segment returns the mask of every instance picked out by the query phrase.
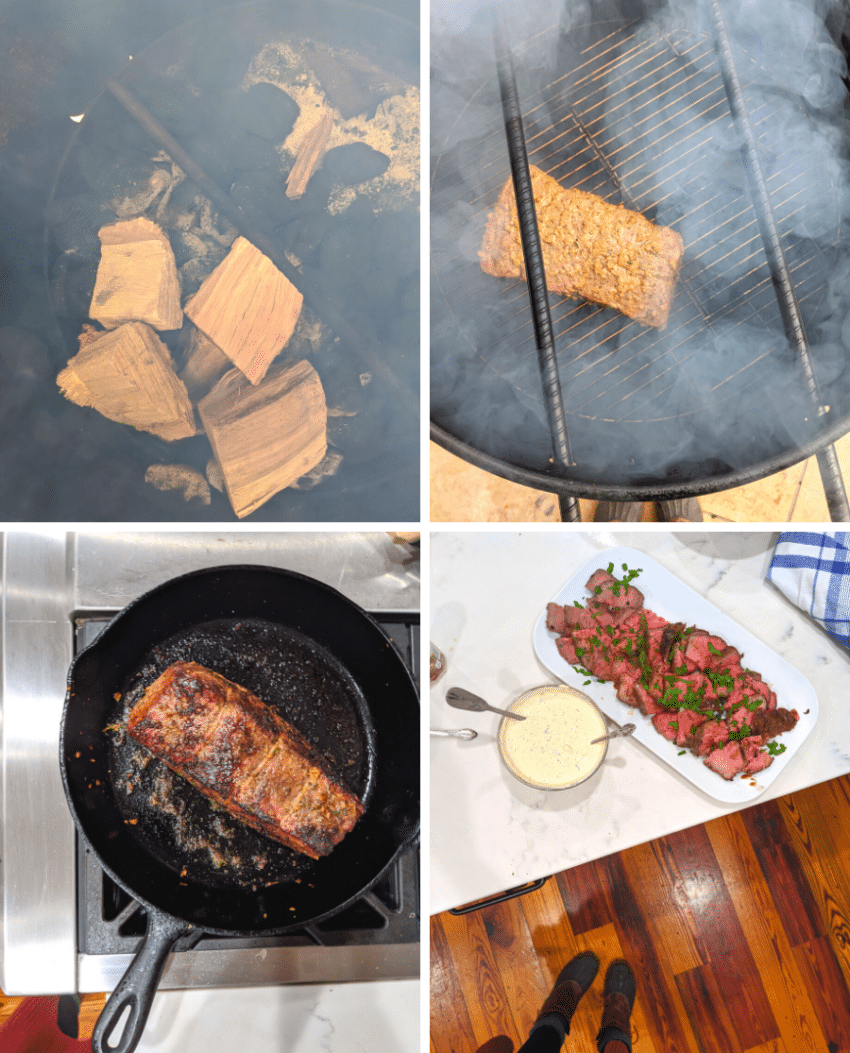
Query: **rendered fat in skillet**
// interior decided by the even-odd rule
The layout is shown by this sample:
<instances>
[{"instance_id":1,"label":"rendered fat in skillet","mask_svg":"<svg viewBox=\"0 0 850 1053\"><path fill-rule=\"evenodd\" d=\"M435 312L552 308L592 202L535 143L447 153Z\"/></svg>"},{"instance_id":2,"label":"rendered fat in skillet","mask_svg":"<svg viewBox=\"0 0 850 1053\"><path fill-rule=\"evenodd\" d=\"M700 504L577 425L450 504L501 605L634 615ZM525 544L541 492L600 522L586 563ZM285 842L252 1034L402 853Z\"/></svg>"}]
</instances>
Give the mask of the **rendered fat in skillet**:
<instances>
[{"instance_id":1,"label":"rendered fat in skillet","mask_svg":"<svg viewBox=\"0 0 850 1053\"><path fill-rule=\"evenodd\" d=\"M165 669L129 714L128 734L204 794L242 822L293 849L315 859L328 854L354 826L364 809L359 799L336 782L323 759L296 729L286 722L248 690L195 662L177 662Z\"/></svg>"}]
</instances>

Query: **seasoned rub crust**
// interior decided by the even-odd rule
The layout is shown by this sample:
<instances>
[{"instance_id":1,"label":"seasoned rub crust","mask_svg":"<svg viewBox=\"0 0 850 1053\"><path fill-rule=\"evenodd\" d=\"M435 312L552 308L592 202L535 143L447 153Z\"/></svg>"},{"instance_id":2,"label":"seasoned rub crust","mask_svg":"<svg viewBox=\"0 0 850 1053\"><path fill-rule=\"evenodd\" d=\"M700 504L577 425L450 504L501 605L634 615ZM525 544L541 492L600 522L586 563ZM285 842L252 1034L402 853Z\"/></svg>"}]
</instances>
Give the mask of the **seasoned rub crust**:
<instances>
[{"instance_id":1,"label":"seasoned rub crust","mask_svg":"<svg viewBox=\"0 0 850 1053\"><path fill-rule=\"evenodd\" d=\"M615 309L645 325L663 329L667 322L683 251L681 235L671 229L655 225L640 214L608 203L594 194L563 187L539 169L531 165L531 177L548 289L569 296L578 296ZM525 272L513 183L508 179L488 219L479 256L484 272L499 277L525 278Z\"/></svg>"},{"instance_id":2,"label":"seasoned rub crust","mask_svg":"<svg viewBox=\"0 0 850 1053\"><path fill-rule=\"evenodd\" d=\"M360 801L335 781L323 760L301 733L245 688L194 662L177 662L164 671L133 708L128 719L128 733L173 770L239 820L282 843L313 858L328 854L353 827L364 809Z\"/></svg>"}]
</instances>

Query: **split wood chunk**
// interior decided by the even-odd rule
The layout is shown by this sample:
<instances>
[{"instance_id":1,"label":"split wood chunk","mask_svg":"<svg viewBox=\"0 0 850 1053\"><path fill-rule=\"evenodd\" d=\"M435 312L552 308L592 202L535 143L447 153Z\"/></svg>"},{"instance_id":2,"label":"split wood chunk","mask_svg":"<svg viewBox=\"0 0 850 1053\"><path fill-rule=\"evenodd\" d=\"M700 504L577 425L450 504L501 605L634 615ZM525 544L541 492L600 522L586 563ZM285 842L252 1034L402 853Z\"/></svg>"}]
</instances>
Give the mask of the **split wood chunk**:
<instances>
[{"instance_id":1,"label":"split wood chunk","mask_svg":"<svg viewBox=\"0 0 850 1053\"><path fill-rule=\"evenodd\" d=\"M218 379L233 365L222 350L202 332L194 326L189 326L185 344L185 364L179 375L185 385L191 398L196 399L207 393ZM185 335L181 332L181 344Z\"/></svg>"},{"instance_id":2,"label":"split wood chunk","mask_svg":"<svg viewBox=\"0 0 850 1053\"><path fill-rule=\"evenodd\" d=\"M265 375L272 361L288 342L294 330L303 302L302 295L268 258L243 237L238 237L228 255L205 280L197 292L185 305L185 314L242 372L252 384L257 385Z\"/></svg>"},{"instance_id":3,"label":"split wood chunk","mask_svg":"<svg viewBox=\"0 0 850 1053\"><path fill-rule=\"evenodd\" d=\"M333 119L331 113L325 112L318 121L307 133L301 143L292 169L287 179L286 197L296 199L302 196L312 175L318 166L326 150L333 124Z\"/></svg>"},{"instance_id":4,"label":"split wood chunk","mask_svg":"<svg viewBox=\"0 0 850 1053\"><path fill-rule=\"evenodd\" d=\"M174 256L169 240L159 226L142 216L103 227L98 232L103 247L89 314L109 330L129 321L142 321L159 330L180 329L183 317L180 302L181 290Z\"/></svg>"},{"instance_id":5,"label":"split wood chunk","mask_svg":"<svg viewBox=\"0 0 850 1053\"><path fill-rule=\"evenodd\" d=\"M60 373L57 382L66 398L78 405L93 407L108 419L150 432L169 441L192 436L196 431L193 409L185 387L175 374L168 349L150 326L140 322L130 322L105 333L98 339L85 345Z\"/></svg>"},{"instance_id":6,"label":"split wood chunk","mask_svg":"<svg viewBox=\"0 0 850 1053\"><path fill-rule=\"evenodd\" d=\"M88 344L100 339L104 334L104 330L99 329L90 323L86 322L83 324L81 332L78 337L78 342L80 350Z\"/></svg>"},{"instance_id":7,"label":"split wood chunk","mask_svg":"<svg viewBox=\"0 0 850 1053\"><path fill-rule=\"evenodd\" d=\"M326 426L327 416L324 392L318 374L305 359L285 366L258 387L252 387L237 369L230 370L198 405L199 413L222 472L227 493L237 517L241 518L254 511L274 495L310 471L324 458L327 448Z\"/></svg>"}]
</instances>

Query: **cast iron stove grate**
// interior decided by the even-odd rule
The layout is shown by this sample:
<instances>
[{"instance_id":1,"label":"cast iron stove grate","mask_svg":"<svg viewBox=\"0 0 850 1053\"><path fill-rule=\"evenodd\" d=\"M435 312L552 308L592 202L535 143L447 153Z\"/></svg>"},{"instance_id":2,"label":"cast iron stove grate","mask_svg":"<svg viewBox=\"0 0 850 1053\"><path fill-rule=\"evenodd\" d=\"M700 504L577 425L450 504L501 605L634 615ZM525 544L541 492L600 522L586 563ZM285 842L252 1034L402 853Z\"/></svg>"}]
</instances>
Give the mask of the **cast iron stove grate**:
<instances>
[{"instance_id":1,"label":"cast iron stove grate","mask_svg":"<svg viewBox=\"0 0 850 1053\"><path fill-rule=\"evenodd\" d=\"M419 943L419 851L417 843L395 861L378 882L349 908L321 922L310 924L283 936L223 937L196 931L176 942L175 951L237 950L253 948L409 944ZM89 955L134 954L147 928L144 909L105 874L77 832L77 919L79 952ZM372 614L392 640L411 673L418 678L420 629L418 613ZM118 611L89 614L75 618L75 648L78 652L90 644Z\"/></svg>"},{"instance_id":2,"label":"cast iron stove grate","mask_svg":"<svg viewBox=\"0 0 850 1053\"><path fill-rule=\"evenodd\" d=\"M477 258L488 214L510 173L493 77L476 86L451 122L437 130L432 172L432 414L438 440L459 440L461 454L500 460L525 471L573 480L572 492L618 497L662 490L665 484L756 471L773 456L799 460L802 446L836 427L850 408L846 384L830 386L845 370L842 347L814 348L812 354L829 410L819 418L805 394L797 363L789 350L756 213L750 195L712 35L672 26L664 33L648 30L645 21L600 14L561 36L557 52L538 73L525 70L558 39L558 26L546 27L516 53L529 160L566 187L588 191L681 232L687 251L667 328L660 333L596 304L549 295L575 469L553 469L525 282L484 276ZM838 237L816 241L799 233L807 170L788 164L771 167L767 185L806 328L814 333L830 306L829 277L837 261ZM776 133L780 86L749 113L761 148L767 151ZM718 181L704 178L705 157L720 158L729 194L717 194Z\"/></svg>"}]
</instances>

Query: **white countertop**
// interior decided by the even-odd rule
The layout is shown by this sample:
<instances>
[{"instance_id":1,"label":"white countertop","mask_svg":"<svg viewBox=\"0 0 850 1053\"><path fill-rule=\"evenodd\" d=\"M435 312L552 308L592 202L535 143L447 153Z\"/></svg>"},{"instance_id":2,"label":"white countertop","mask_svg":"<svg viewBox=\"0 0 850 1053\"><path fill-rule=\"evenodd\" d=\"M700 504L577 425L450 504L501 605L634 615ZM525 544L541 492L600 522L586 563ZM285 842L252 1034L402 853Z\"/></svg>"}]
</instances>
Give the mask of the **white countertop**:
<instances>
[{"instance_id":1,"label":"white countertop","mask_svg":"<svg viewBox=\"0 0 850 1053\"><path fill-rule=\"evenodd\" d=\"M624 545L644 551L799 670L815 687L821 712L813 732L773 785L752 803L765 801L850 772L850 745L846 709L850 695L850 653L775 589L765 578L777 535L769 532L710 532L606 529L598 532L532 530L521 531L434 532L431 541L431 640L447 654L448 672L431 690L431 728L474 727L479 736L471 741L430 738L430 913L436 913L749 806L721 804L699 790L632 739L612 739L605 763L591 779L573 790L551 793L529 789L509 775L499 760L495 738L500 716L452 710L444 701L447 688L455 685L475 692L494 705L504 707L523 691L554 680L534 656L531 629L547 602L585 561L609 548Z\"/></svg>"},{"instance_id":2,"label":"white countertop","mask_svg":"<svg viewBox=\"0 0 850 1053\"><path fill-rule=\"evenodd\" d=\"M419 1046L419 980L330 985L298 985L281 987L157 992L137 1053L216 1053L220 1051L247 1051L251 1053L417 1053Z\"/></svg>"}]
</instances>

